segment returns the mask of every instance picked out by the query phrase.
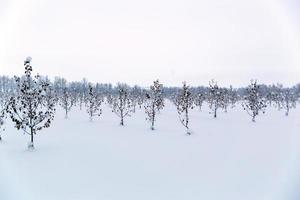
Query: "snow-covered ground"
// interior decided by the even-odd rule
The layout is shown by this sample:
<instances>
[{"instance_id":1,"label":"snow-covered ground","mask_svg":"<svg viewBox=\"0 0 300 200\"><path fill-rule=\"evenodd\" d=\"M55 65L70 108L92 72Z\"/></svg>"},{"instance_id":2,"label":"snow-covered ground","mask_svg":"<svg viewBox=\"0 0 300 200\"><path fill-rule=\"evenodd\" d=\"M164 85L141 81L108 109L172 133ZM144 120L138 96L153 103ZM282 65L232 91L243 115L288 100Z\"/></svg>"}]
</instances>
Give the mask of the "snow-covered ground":
<instances>
[{"instance_id":1,"label":"snow-covered ground","mask_svg":"<svg viewBox=\"0 0 300 200\"><path fill-rule=\"evenodd\" d=\"M35 138L35 145L36 149L32 152L25 150L30 137L19 132L7 122L7 129L3 136L4 141L0 143L0 200L157 200L300 200L300 108L291 111L290 116L285 117L284 112L273 109L268 109L266 114L258 116L256 123L252 123L249 115L239 106L233 109L229 109L228 113L219 112L219 117L215 119L208 113L208 109L204 107L202 113L196 107L191 114L191 122L192 136L186 136L184 127L180 124L175 107L169 103L158 117L155 131L149 130L150 124L145 121L145 115L143 110L138 110L132 117L126 118L124 127L119 126L119 119L108 107L104 108L103 115L91 123L84 109L74 108L69 115L69 119L64 119L64 113L59 109L51 128L42 130Z\"/></svg>"}]
</instances>

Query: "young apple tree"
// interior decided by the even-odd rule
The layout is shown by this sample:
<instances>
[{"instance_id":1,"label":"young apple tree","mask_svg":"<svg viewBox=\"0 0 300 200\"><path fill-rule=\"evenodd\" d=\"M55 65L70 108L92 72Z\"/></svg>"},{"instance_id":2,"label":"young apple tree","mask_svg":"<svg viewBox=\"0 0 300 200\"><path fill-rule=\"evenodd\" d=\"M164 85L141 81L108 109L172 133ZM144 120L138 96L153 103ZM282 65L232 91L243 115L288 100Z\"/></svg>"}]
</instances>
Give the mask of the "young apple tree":
<instances>
[{"instance_id":1,"label":"young apple tree","mask_svg":"<svg viewBox=\"0 0 300 200\"><path fill-rule=\"evenodd\" d=\"M290 88L284 88L283 90L282 88L281 94L282 96L281 107L285 109L285 115L288 116L289 114L290 109L292 108L296 108L296 104L297 98L296 96Z\"/></svg>"},{"instance_id":2,"label":"young apple tree","mask_svg":"<svg viewBox=\"0 0 300 200\"><path fill-rule=\"evenodd\" d=\"M238 102L239 98L238 94L236 89L233 89L233 88L231 85L229 89L228 88L229 103L231 104L231 108L235 107L235 104Z\"/></svg>"},{"instance_id":3,"label":"young apple tree","mask_svg":"<svg viewBox=\"0 0 300 200\"><path fill-rule=\"evenodd\" d=\"M60 106L64 109L65 113L65 117L66 119L68 118L68 114L71 109L75 103L75 99L72 94L67 87L64 87L63 90L63 92L61 96L60 97L59 102Z\"/></svg>"},{"instance_id":4,"label":"young apple tree","mask_svg":"<svg viewBox=\"0 0 300 200\"><path fill-rule=\"evenodd\" d=\"M16 95L11 97L6 108L6 112L10 115L10 117L18 130L21 129L27 134L29 134L31 138L28 146L29 150L34 148L34 136L36 133L44 128L50 127L51 122L54 118L55 108L55 103L49 104L47 103L46 94L49 89L49 84L40 79L40 75L32 76L32 66L30 65L31 59L29 56L24 62L25 70L25 75L23 78L15 77L17 87L17 91Z\"/></svg>"},{"instance_id":5,"label":"young apple tree","mask_svg":"<svg viewBox=\"0 0 300 200\"><path fill-rule=\"evenodd\" d=\"M179 94L176 96L175 103L181 124L186 128L186 133L191 136L191 132L189 130L189 110L194 108L193 103L193 96L191 92L190 91L189 86L186 85L186 82L183 82L183 86Z\"/></svg>"},{"instance_id":6,"label":"young apple tree","mask_svg":"<svg viewBox=\"0 0 300 200\"><path fill-rule=\"evenodd\" d=\"M221 88L222 97L224 98L222 98L223 102L222 100L224 112L227 113L228 109L228 107L230 104L230 97L229 90L226 88Z\"/></svg>"},{"instance_id":7,"label":"young apple tree","mask_svg":"<svg viewBox=\"0 0 300 200\"><path fill-rule=\"evenodd\" d=\"M119 118L120 116L120 125L123 126L124 126L124 119L126 116L130 116L130 113L134 112L133 103L131 99L128 91L128 87L125 85L121 85L119 84L117 88L117 95L114 95L112 99L112 108L113 108L112 112L114 112Z\"/></svg>"},{"instance_id":8,"label":"young apple tree","mask_svg":"<svg viewBox=\"0 0 300 200\"><path fill-rule=\"evenodd\" d=\"M242 104L244 110L246 110L248 114L252 117L252 122L255 122L255 119L256 117L260 112L265 113L266 103L266 101L260 93L259 90L259 85L257 85L257 81L251 81L251 83L246 90L246 94L244 98L244 100Z\"/></svg>"},{"instance_id":9,"label":"young apple tree","mask_svg":"<svg viewBox=\"0 0 300 200\"><path fill-rule=\"evenodd\" d=\"M144 104L145 112L147 115L146 120L148 120L151 124L151 130L154 130L154 124L156 119L155 118L157 114L164 106L164 100L162 92L163 86L163 85L159 83L159 80L156 80L152 86L150 86L150 91L146 93L145 106Z\"/></svg>"},{"instance_id":10,"label":"young apple tree","mask_svg":"<svg viewBox=\"0 0 300 200\"><path fill-rule=\"evenodd\" d=\"M89 90L87 94L85 103L87 110L87 111L89 115L90 121L93 121L93 117L96 116L100 116L102 113L102 109L100 108L103 101L103 99L100 95L95 93L93 86L90 83L88 87Z\"/></svg>"},{"instance_id":11,"label":"young apple tree","mask_svg":"<svg viewBox=\"0 0 300 200\"><path fill-rule=\"evenodd\" d=\"M80 110L82 110L82 106L85 101L85 98L87 94L88 83L87 79L83 78L84 79L80 82L79 87L78 93L79 103Z\"/></svg>"},{"instance_id":12,"label":"young apple tree","mask_svg":"<svg viewBox=\"0 0 300 200\"><path fill-rule=\"evenodd\" d=\"M143 99L142 100L143 96L143 91L139 86L135 85L131 90L130 94L130 98L133 106L133 111L135 114L136 108L137 104L138 105L140 109L141 107L141 102Z\"/></svg>"},{"instance_id":13,"label":"young apple tree","mask_svg":"<svg viewBox=\"0 0 300 200\"><path fill-rule=\"evenodd\" d=\"M54 90L53 85L49 79L41 79L42 81L46 81L44 82L50 86L47 89L45 93L45 99L47 106L51 106L52 104L57 105L58 99L58 97Z\"/></svg>"},{"instance_id":14,"label":"young apple tree","mask_svg":"<svg viewBox=\"0 0 300 200\"><path fill-rule=\"evenodd\" d=\"M202 106L203 104L206 99L206 95L204 91L200 91L195 95L194 100L195 101L194 104L199 107L200 112L202 108Z\"/></svg>"},{"instance_id":15,"label":"young apple tree","mask_svg":"<svg viewBox=\"0 0 300 200\"><path fill-rule=\"evenodd\" d=\"M220 108L224 108L224 100L225 96L224 94L224 90L218 86L217 82L216 82L213 80L209 82L208 100L209 106L209 108L213 111L209 113L213 113L215 119L216 117L217 119L217 110Z\"/></svg>"}]
</instances>

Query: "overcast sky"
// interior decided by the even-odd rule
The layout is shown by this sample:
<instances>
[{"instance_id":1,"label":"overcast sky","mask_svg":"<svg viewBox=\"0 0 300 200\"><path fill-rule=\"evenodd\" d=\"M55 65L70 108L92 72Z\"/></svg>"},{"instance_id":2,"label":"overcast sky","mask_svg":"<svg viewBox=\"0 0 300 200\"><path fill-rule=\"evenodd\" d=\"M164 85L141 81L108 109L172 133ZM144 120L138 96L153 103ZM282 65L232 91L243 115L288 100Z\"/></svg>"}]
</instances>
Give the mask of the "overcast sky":
<instances>
[{"instance_id":1,"label":"overcast sky","mask_svg":"<svg viewBox=\"0 0 300 200\"><path fill-rule=\"evenodd\" d=\"M214 78L219 84L227 86L231 84L235 86L247 85L252 78L268 84L280 82L286 85L291 85L300 82L300 14L300 4L298 0L155 0L148 1L140 0L86 0L82 1L70 0L0 0L0 74L13 75L23 73L23 60L30 55L33 59L32 63L35 72L52 77L61 75L69 80L80 80L84 77L93 82L126 82L130 84L149 85L153 80L158 78L166 85L179 85L185 80L192 85L207 85L210 79Z\"/></svg>"}]
</instances>

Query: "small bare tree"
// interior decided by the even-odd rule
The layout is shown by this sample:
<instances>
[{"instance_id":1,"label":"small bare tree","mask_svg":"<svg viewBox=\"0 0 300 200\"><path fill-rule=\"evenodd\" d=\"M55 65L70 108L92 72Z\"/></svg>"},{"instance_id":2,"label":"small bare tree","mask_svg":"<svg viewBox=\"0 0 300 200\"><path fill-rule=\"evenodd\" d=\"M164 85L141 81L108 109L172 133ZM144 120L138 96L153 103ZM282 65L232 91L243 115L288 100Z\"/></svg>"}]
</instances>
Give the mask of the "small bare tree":
<instances>
[{"instance_id":1,"label":"small bare tree","mask_svg":"<svg viewBox=\"0 0 300 200\"><path fill-rule=\"evenodd\" d=\"M296 96L290 88L284 88L283 90L282 88L281 94L282 96L281 107L285 109L285 115L288 116L289 114L290 109L292 108L296 108L296 104L297 98Z\"/></svg>"},{"instance_id":2,"label":"small bare tree","mask_svg":"<svg viewBox=\"0 0 300 200\"><path fill-rule=\"evenodd\" d=\"M215 119L216 117L217 119L217 110L220 108L224 108L224 90L218 86L217 82L216 82L213 80L212 79L209 83L208 99L209 107L209 108L213 111L209 113L213 113Z\"/></svg>"},{"instance_id":3,"label":"small bare tree","mask_svg":"<svg viewBox=\"0 0 300 200\"><path fill-rule=\"evenodd\" d=\"M226 88L221 88L222 98L222 102L224 111L226 114L228 110L228 106L230 105L230 97L229 90Z\"/></svg>"},{"instance_id":4,"label":"small bare tree","mask_svg":"<svg viewBox=\"0 0 300 200\"><path fill-rule=\"evenodd\" d=\"M234 90L232 86L230 86L230 88L228 89L229 101L230 105L231 103L231 108L234 108L236 103L238 102L239 98L238 94L235 88Z\"/></svg>"},{"instance_id":5,"label":"small bare tree","mask_svg":"<svg viewBox=\"0 0 300 200\"><path fill-rule=\"evenodd\" d=\"M195 95L194 102L195 105L198 106L200 111L202 110L202 106L205 100L206 100L206 96L204 92L202 91L200 92Z\"/></svg>"},{"instance_id":6,"label":"small bare tree","mask_svg":"<svg viewBox=\"0 0 300 200\"><path fill-rule=\"evenodd\" d=\"M87 110L87 111L89 115L90 121L92 121L94 116L100 116L102 113L102 109L100 108L103 101L103 99L100 95L95 93L93 86L90 83L89 85L89 92L87 94L85 103Z\"/></svg>"},{"instance_id":7,"label":"small bare tree","mask_svg":"<svg viewBox=\"0 0 300 200\"><path fill-rule=\"evenodd\" d=\"M57 105L58 99L58 97L54 90L53 86L50 80L46 79L44 80L46 84L48 84L49 87L47 89L45 93L45 98L46 104L47 106L51 106L52 104Z\"/></svg>"},{"instance_id":8,"label":"small bare tree","mask_svg":"<svg viewBox=\"0 0 300 200\"><path fill-rule=\"evenodd\" d=\"M40 79L39 74L32 78L32 67L30 64L31 58L29 57L24 61L25 69L25 77L22 79L18 77L14 77L17 85L17 95L11 97L6 108L6 111L10 116L17 129L22 129L25 133L30 135L31 137L30 143L28 145L29 150L34 148L33 140L36 133L44 128L48 128L53 120L55 111L55 103L47 104L46 93L49 88L49 84Z\"/></svg>"},{"instance_id":9,"label":"small bare tree","mask_svg":"<svg viewBox=\"0 0 300 200\"><path fill-rule=\"evenodd\" d=\"M124 126L124 119L126 116L130 116L130 113L134 112L133 104L131 99L129 96L129 94L127 86L121 85L119 84L117 89L118 91L117 95L113 96L112 101L112 108L113 108L112 112L114 112L119 118L120 116L120 125L123 126Z\"/></svg>"},{"instance_id":10,"label":"small bare tree","mask_svg":"<svg viewBox=\"0 0 300 200\"><path fill-rule=\"evenodd\" d=\"M67 87L64 87L63 90L63 92L61 96L60 97L59 102L60 106L64 109L65 113L65 117L66 119L68 118L68 114L75 103L75 100L72 94Z\"/></svg>"},{"instance_id":11,"label":"small bare tree","mask_svg":"<svg viewBox=\"0 0 300 200\"><path fill-rule=\"evenodd\" d=\"M145 106L144 104L145 112L147 115L146 120L148 120L151 124L151 130L154 130L154 125L156 118L157 113L164 107L164 99L162 93L163 85L159 83L159 80L155 80L157 81L154 81L152 86L150 86L150 91L146 93Z\"/></svg>"},{"instance_id":12,"label":"small bare tree","mask_svg":"<svg viewBox=\"0 0 300 200\"><path fill-rule=\"evenodd\" d=\"M141 103L140 105L143 95L143 91L139 86L135 85L132 89L131 87L130 98L132 103L133 109L134 114L136 110L136 106L138 105L140 109L141 107Z\"/></svg>"},{"instance_id":13,"label":"small bare tree","mask_svg":"<svg viewBox=\"0 0 300 200\"><path fill-rule=\"evenodd\" d=\"M255 119L259 112L265 113L266 103L266 101L260 93L259 90L259 85L257 85L257 81L254 81L252 80L246 91L246 96L245 94L244 100L242 104L244 110L246 110L248 114L252 117L252 122L255 122Z\"/></svg>"},{"instance_id":14,"label":"small bare tree","mask_svg":"<svg viewBox=\"0 0 300 200\"><path fill-rule=\"evenodd\" d=\"M189 110L194 108L193 103L193 96L191 92L190 91L189 86L186 85L186 82L183 82L183 86L180 92L176 97L175 102L176 108L177 106L177 111L179 115L179 119L181 123L186 129L186 133L191 136L191 132L189 130Z\"/></svg>"}]
</instances>

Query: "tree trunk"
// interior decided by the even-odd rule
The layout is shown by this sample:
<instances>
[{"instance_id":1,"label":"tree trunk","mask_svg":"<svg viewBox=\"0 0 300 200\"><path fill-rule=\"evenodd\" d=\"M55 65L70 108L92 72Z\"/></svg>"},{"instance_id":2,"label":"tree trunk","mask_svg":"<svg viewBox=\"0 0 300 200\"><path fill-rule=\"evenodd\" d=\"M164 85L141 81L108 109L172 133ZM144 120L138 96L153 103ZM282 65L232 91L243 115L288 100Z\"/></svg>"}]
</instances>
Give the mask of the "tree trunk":
<instances>
[{"instance_id":1,"label":"tree trunk","mask_svg":"<svg viewBox=\"0 0 300 200\"><path fill-rule=\"evenodd\" d=\"M154 130L155 116L155 112L154 103L152 106L152 113L151 126L151 130Z\"/></svg>"},{"instance_id":2,"label":"tree trunk","mask_svg":"<svg viewBox=\"0 0 300 200\"><path fill-rule=\"evenodd\" d=\"M215 106L214 113L214 118L217 118L217 108Z\"/></svg>"},{"instance_id":3,"label":"tree trunk","mask_svg":"<svg viewBox=\"0 0 300 200\"><path fill-rule=\"evenodd\" d=\"M152 119L151 126L151 130L154 130L154 116Z\"/></svg>"},{"instance_id":4,"label":"tree trunk","mask_svg":"<svg viewBox=\"0 0 300 200\"><path fill-rule=\"evenodd\" d=\"M69 118L68 117L68 112L66 108L65 113L65 119Z\"/></svg>"},{"instance_id":5,"label":"tree trunk","mask_svg":"<svg viewBox=\"0 0 300 200\"><path fill-rule=\"evenodd\" d=\"M188 113L188 109L185 109L186 123L187 134L190 135L191 135L191 132L190 134L188 126L189 120Z\"/></svg>"},{"instance_id":6,"label":"tree trunk","mask_svg":"<svg viewBox=\"0 0 300 200\"><path fill-rule=\"evenodd\" d=\"M33 134L33 129L31 127L31 141L32 145L34 141L33 142L33 138L34 136L33 137L34 132Z\"/></svg>"},{"instance_id":7,"label":"tree trunk","mask_svg":"<svg viewBox=\"0 0 300 200\"><path fill-rule=\"evenodd\" d=\"M286 111L285 115L288 116L289 110L289 106L285 107L287 108Z\"/></svg>"},{"instance_id":8,"label":"tree trunk","mask_svg":"<svg viewBox=\"0 0 300 200\"><path fill-rule=\"evenodd\" d=\"M33 150L34 148L34 143L33 136L34 138L33 134L34 136L34 132L31 126L30 130L30 134L31 138L29 145L28 143L28 148L29 150Z\"/></svg>"},{"instance_id":9,"label":"tree trunk","mask_svg":"<svg viewBox=\"0 0 300 200\"><path fill-rule=\"evenodd\" d=\"M123 110L121 108L120 112L121 120L120 125L123 126L124 125L124 121L123 118L124 118L123 114Z\"/></svg>"}]
</instances>

